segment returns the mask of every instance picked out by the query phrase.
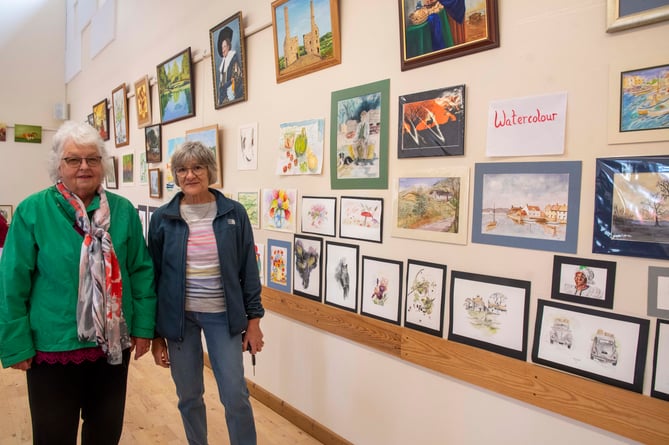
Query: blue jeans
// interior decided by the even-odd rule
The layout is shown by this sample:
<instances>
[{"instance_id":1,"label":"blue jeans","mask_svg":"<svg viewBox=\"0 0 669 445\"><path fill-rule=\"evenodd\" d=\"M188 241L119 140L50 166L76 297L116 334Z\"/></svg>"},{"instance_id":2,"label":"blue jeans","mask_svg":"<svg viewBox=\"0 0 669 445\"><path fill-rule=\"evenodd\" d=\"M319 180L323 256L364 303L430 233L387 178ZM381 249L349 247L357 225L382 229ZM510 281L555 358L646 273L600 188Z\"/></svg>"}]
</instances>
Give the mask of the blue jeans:
<instances>
[{"instance_id":1,"label":"blue jeans","mask_svg":"<svg viewBox=\"0 0 669 445\"><path fill-rule=\"evenodd\" d=\"M182 342L168 341L171 374L175 383L179 400L178 404L189 445L207 445L207 431L206 410L204 398L202 331L205 336L209 357L218 388L220 400L224 406L227 426L231 445L256 445L256 433L252 409L249 399L249 394L244 377L242 350L242 334L231 336L229 332L227 316L226 312L214 313L191 312L187 311L185 315L184 337Z\"/></svg>"}]
</instances>

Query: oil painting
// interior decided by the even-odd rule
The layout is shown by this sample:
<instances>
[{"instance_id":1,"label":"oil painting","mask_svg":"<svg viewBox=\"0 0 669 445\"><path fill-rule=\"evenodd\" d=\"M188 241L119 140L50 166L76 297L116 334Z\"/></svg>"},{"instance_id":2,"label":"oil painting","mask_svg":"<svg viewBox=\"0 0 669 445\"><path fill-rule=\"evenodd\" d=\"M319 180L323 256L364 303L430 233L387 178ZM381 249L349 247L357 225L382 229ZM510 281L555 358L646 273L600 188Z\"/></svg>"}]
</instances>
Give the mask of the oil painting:
<instances>
[{"instance_id":1,"label":"oil painting","mask_svg":"<svg viewBox=\"0 0 669 445\"><path fill-rule=\"evenodd\" d=\"M214 107L218 109L247 99L246 52L242 12L241 10L209 30L210 43L212 75L214 98Z\"/></svg>"},{"instance_id":2,"label":"oil painting","mask_svg":"<svg viewBox=\"0 0 669 445\"><path fill-rule=\"evenodd\" d=\"M191 47L187 48L157 66L157 79L159 104L161 123L165 124L190 117L195 115L193 72L191 52Z\"/></svg>"}]
</instances>

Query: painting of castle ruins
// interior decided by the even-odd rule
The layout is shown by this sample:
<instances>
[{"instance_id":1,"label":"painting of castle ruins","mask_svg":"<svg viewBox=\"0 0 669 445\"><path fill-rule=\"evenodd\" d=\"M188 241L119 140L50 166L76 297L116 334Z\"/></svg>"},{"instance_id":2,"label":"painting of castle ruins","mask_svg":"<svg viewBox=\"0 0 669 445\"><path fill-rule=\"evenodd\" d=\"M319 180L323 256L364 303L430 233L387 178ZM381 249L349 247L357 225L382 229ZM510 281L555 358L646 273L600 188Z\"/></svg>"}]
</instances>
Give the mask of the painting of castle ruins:
<instances>
[{"instance_id":1,"label":"painting of castle ruins","mask_svg":"<svg viewBox=\"0 0 669 445\"><path fill-rule=\"evenodd\" d=\"M272 19L273 23L276 77L278 83L340 63L341 59L338 4L337 0L275 0L272 4Z\"/></svg>"}]
</instances>

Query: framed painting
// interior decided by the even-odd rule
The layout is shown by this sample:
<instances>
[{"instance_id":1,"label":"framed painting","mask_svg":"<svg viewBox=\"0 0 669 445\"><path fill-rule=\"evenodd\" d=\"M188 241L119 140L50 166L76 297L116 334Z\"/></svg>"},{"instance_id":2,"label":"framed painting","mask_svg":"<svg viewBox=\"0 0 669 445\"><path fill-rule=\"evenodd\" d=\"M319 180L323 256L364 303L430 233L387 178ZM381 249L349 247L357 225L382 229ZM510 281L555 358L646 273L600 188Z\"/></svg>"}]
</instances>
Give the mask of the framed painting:
<instances>
[{"instance_id":1,"label":"framed painting","mask_svg":"<svg viewBox=\"0 0 669 445\"><path fill-rule=\"evenodd\" d=\"M118 147L129 145L129 127L128 116L127 93L127 88L124 82L112 91L112 111L114 124L115 146Z\"/></svg>"},{"instance_id":2,"label":"framed painting","mask_svg":"<svg viewBox=\"0 0 669 445\"><path fill-rule=\"evenodd\" d=\"M465 120L465 85L460 85L399 96L399 100L398 135L398 158L428 157L464 155Z\"/></svg>"},{"instance_id":3,"label":"framed painting","mask_svg":"<svg viewBox=\"0 0 669 445\"><path fill-rule=\"evenodd\" d=\"M122 155L122 183L125 185L132 185L134 182L134 153L127 153Z\"/></svg>"},{"instance_id":4,"label":"framed painting","mask_svg":"<svg viewBox=\"0 0 669 445\"><path fill-rule=\"evenodd\" d=\"M12 223L11 222L13 215L13 206L11 205L0 205L0 213L5 219L8 225Z\"/></svg>"},{"instance_id":5,"label":"framed painting","mask_svg":"<svg viewBox=\"0 0 669 445\"><path fill-rule=\"evenodd\" d=\"M403 261L385 259L362 255L362 262L361 309L361 314L398 325L400 324L403 268Z\"/></svg>"},{"instance_id":6,"label":"framed painting","mask_svg":"<svg viewBox=\"0 0 669 445\"><path fill-rule=\"evenodd\" d=\"M526 360L529 305L531 283L527 281L476 274L452 270L450 287L448 340L466 344L521 360Z\"/></svg>"},{"instance_id":7,"label":"framed painting","mask_svg":"<svg viewBox=\"0 0 669 445\"><path fill-rule=\"evenodd\" d=\"M261 286L265 284L264 270L265 254L265 248L264 244L259 243L255 243L255 251L256 259Z\"/></svg>"},{"instance_id":8,"label":"framed painting","mask_svg":"<svg viewBox=\"0 0 669 445\"><path fill-rule=\"evenodd\" d=\"M292 248L290 242L274 239L267 239L267 286L271 288L289 293L291 292L291 272Z\"/></svg>"},{"instance_id":9,"label":"framed painting","mask_svg":"<svg viewBox=\"0 0 669 445\"><path fill-rule=\"evenodd\" d=\"M165 188L167 192L173 192L176 186L171 167L171 158L176 149L180 147L185 141L185 137L181 136L176 136L178 137L171 138L167 140L166 154L165 159L166 160L165 167Z\"/></svg>"},{"instance_id":10,"label":"framed painting","mask_svg":"<svg viewBox=\"0 0 669 445\"><path fill-rule=\"evenodd\" d=\"M143 233L145 240L148 240L148 221L147 223L148 215L148 209L146 205L137 205L137 209L139 218L142 225Z\"/></svg>"},{"instance_id":11,"label":"framed painting","mask_svg":"<svg viewBox=\"0 0 669 445\"><path fill-rule=\"evenodd\" d=\"M152 198L162 198L162 173L160 168L152 168L148 170L149 176L149 196Z\"/></svg>"},{"instance_id":12,"label":"framed painting","mask_svg":"<svg viewBox=\"0 0 669 445\"><path fill-rule=\"evenodd\" d=\"M496 163L477 163L475 167L474 203L472 229L472 242L565 253L575 253L577 248L581 176L581 161L563 161L559 162Z\"/></svg>"},{"instance_id":13,"label":"framed painting","mask_svg":"<svg viewBox=\"0 0 669 445\"><path fill-rule=\"evenodd\" d=\"M109 158L109 159L105 177L105 187L108 189L118 189L118 175L117 158L113 156Z\"/></svg>"},{"instance_id":14,"label":"framed painting","mask_svg":"<svg viewBox=\"0 0 669 445\"><path fill-rule=\"evenodd\" d=\"M194 83L191 52L191 47L187 48L161 63L157 67L157 79L160 115L161 123L166 124L190 117L195 116L194 89Z\"/></svg>"},{"instance_id":15,"label":"framed painting","mask_svg":"<svg viewBox=\"0 0 669 445\"><path fill-rule=\"evenodd\" d=\"M219 137L218 124L207 126L186 131L185 141L197 141L202 143L206 147L210 149L214 155L215 159L218 176L218 180L214 183L211 184L211 187L218 188L222 188L223 184L223 178L221 148L220 150Z\"/></svg>"},{"instance_id":16,"label":"framed painting","mask_svg":"<svg viewBox=\"0 0 669 445\"><path fill-rule=\"evenodd\" d=\"M393 198L394 218L390 233L395 237L417 239L434 242L443 242L463 245L467 243L468 229L467 221L469 196L469 167L452 167L439 169L423 169L412 171L403 169L403 173L395 180Z\"/></svg>"},{"instance_id":17,"label":"framed painting","mask_svg":"<svg viewBox=\"0 0 669 445\"><path fill-rule=\"evenodd\" d=\"M669 0L651 0L639 2L638 0L607 0L607 26L606 31L610 33L668 20L669 20Z\"/></svg>"},{"instance_id":18,"label":"framed painting","mask_svg":"<svg viewBox=\"0 0 669 445\"><path fill-rule=\"evenodd\" d=\"M261 225L263 229L289 232L296 232L297 189L292 189L270 188L268 189L262 189L261 206L262 217L261 220Z\"/></svg>"},{"instance_id":19,"label":"framed painting","mask_svg":"<svg viewBox=\"0 0 669 445\"><path fill-rule=\"evenodd\" d=\"M593 253L597 253L663 259L669 259L669 233L666 229L669 225L669 167L669 156L650 156L648 157L613 158L597 158L596 163L595 194L595 213L593 233Z\"/></svg>"},{"instance_id":20,"label":"framed painting","mask_svg":"<svg viewBox=\"0 0 669 445\"><path fill-rule=\"evenodd\" d=\"M653 374L651 388L651 396L667 401L669 401L669 321L658 319L656 323L656 335L654 347Z\"/></svg>"},{"instance_id":21,"label":"framed painting","mask_svg":"<svg viewBox=\"0 0 669 445\"><path fill-rule=\"evenodd\" d=\"M214 101L215 110L235 103L247 100L247 74L246 53L242 12L241 10L209 30Z\"/></svg>"},{"instance_id":22,"label":"framed painting","mask_svg":"<svg viewBox=\"0 0 669 445\"><path fill-rule=\"evenodd\" d=\"M256 170L258 163L258 122L253 122L239 127L237 160L237 170Z\"/></svg>"},{"instance_id":23,"label":"framed painting","mask_svg":"<svg viewBox=\"0 0 669 445\"><path fill-rule=\"evenodd\" d=\"M162 160L162 137L161 124L157 124L144 127L145 137L145 146L146 158L148 163L160 163Z\"/></svg>"},{"instance_id":24,"label":"framed painting","mask_svg":"<svg viewBox=\"0 0 669 445\"><path fill-rule=\"evenodd\" d=\"M146 153L142 151L138 154L139 162L138 160L139 168L139 184L144 185L148 183L148 165L146 161Z\"/></svg>"},{"instance_id":25,"label":"framed painting","mask_svg":"<svg viewBox=\"0 0 669 445\"><path fill-rule=\"evenodd\" d=\"M322 266L323 242L322 238L296 234L294 235L293 252L294 256L293 261L294 266L293 277L293 293L316 301L321 301L322 279Z\"/></svg>"},{"instance_id":26,"label":"framed painting","mask_svg":"<svg viewBox=\"0 0 669 445\"><path fill-rule=\"evenodd\" d=\"M381 243L383 232L383 198L370 198L346 196L340 197L340 211L339 234L340 238L347 238Z\"/></svg>"},{"instance_id":27,"label":"framed painting","mask_svg":"<svg viewBox=\"0 0 669 445\"><path fill-rule=\"evenodd\" d=\"M251 224L253 228L260 229L260 212L259 191L240 191L237 195L237 199L242 205L245 209L249 218Z\"/></svg>"},{"instance_id":28,"label":"framed painting","mask_svg":"<svg viewBox=\"0 0 669 445\"><path fill-rule=\"evenodd\" d=\"M647 309L647 316L669 319L669 268L663 267L650 266L648 272L648 286Z\"/></svg>"},{"instance_id":29,"label":"framed painting","mask_svg":"<svg viewBox=\"0 0 669 445\"><path fill-rule=\"evenodd\" d=\"M359 249L359 245L347 244L330 241L326 241L325 290L324 302L329 305L335 306L342 309L353 312L358 312L358 302L357 297L358 291Z\"/></svg>"},{"instance_id":30,"label":"framed painting","mask_svg":"<svg viewBox=\"0 0 669 445\"><path fill-rule=\"evenodd\" d=\"M669 129L669 64L643 68L620 72L620 82L619 131L622 133L626 132L647 131Z\"/></svg>"},{"instance_id":31,"label":"framed painting","mask_svg":"<svg viewBox=\"0 0 669 445\"><path fill-rule=\"evenodd\" d=\"M341 63L341 47L339 27L339 0L275 0L271 2L276 79L278 83L317 71Z\"/></svg>"},{"instance_id":32,"label":"framed painting","mask_svg":"<svg viewBox=\"0 0 669 445\"><path fill-rule=\"evenodd\" d=\"M95 114L91 113L87 116L87 123L93 127L95 128L95 120L94 115Z\"/></svg>"},{"instance_id":33,"label":"framed painting","mask_svg":"<svg viewBox=\"0 0 669 445\"><path fill-rule=\"evenodd\" d=\"M32 143L36 143L38 144L42 142L42 127L37 125L15 124L14 127L14 142Z\"/></svg>"},{"instance_id":34,"label":"framed painting","mask_svg":"<svg viewBox=\"0 0 669 445\"><path fill-rule=\"evenodd\" d=\"M389 116L389 79L383 80L331 93L330 161L331 189L388 189L388 138Z\"/></svg>"},{"instance_id":35,"label":"framed painting","mask_svg":"<svg viewBox=\"0 0 669 445\"><path fill-rule=\"evenodd\" d=\"M106 141L110 139L109 130L109 123L108 102L107 97L93 106L94 126L100 135L103 140Z\"/></svg>"},{"instance_id":36,"label":"framed painting","mask_svg":"<svg viewBox=\"0 0 669 445\"><path fill-rule=\"evenodd\" d=\"M447 269L444 265L409 259L407 263L406 290L404 326L439 337L443 337L446 273Z\"/></svg>"},{"instance_id":37,"label":"framed painting","mask_svg":"<svg viewBox=\"0 0 669 445\"><path fill-rule=\"evenodd\" d=\"M285 175L321 175L324 153L324 135L325 119L311 119L305 121L285 123L280 124L276 170L276 174L280 176Z\"/></svg>"},{"instance_id":38,"label":"framed painting","mask_svg":"<svg viewBox=\"0 0 669 445\"><path fill-rule=\"evenodd\" d=\"M553 299L611 309L613 308L613 302L616 268L616 262L570 257L555 255L554 258L551 296Z\"/></svg>"},{"instance_id":39,"label":"framed painting","mask_svg":"<svg viewBox=\"0 0 669 445\"><path fill-rule=\"evenodd\" d=\"M334 237L336 234L336 222L337 218L336 207L336 197L303 196L301 202L301 231L304 233L309 233Z\"/></svg>"},{"instance_id":40,"label":"framed painting","mask_svg":"<svg viewBox=\"0 0 669 445\"><path fill-rule=\"evenodd\" d=\"M152 123L150 86L148 76L145 75L134 83L135 95L135 102L137 113L137 120L138 128L143 128Z\"/></svg>"},{"instance_id":41,"label":"framed painting","mask_svg":"<svg viewBox=\"0 0 669 445\"><path fill-rule=\"evenodd\" d=\"M401 63L402 71L474 53L499 47L498 12L497 0L483 0L477 1L469 0L445 2L437 0L399 0L399 16Z\"/></svg>"},{"instance_id":42,"label":"framed painting","mask_svg":"<svg viewBox=\"0 0 669 445\"><path fill-rule=\"evenodd\" d=\"M567 304L539 299L538 303L532 357L533 362L640 393L642 389L649 330L649 320Z\"/></svg>"}]
</instances>

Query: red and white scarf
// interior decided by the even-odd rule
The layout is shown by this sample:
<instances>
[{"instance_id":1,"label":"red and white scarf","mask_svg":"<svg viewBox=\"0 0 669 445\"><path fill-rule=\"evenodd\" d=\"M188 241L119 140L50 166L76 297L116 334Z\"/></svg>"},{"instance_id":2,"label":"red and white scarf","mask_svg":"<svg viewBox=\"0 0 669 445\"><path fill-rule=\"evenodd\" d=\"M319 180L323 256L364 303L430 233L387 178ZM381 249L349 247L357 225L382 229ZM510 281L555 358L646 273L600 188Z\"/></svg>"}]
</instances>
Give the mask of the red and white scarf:
<instances>
[{"instance_id":1,"label":"red and white scarf","mask_svg":"<svg viewBox=\"0 0 669 445\"><path fill-rule=\"evenodd\" d=\"M100 197L99 207L89 219L85 206L79 197L68 189L62 182L58 180L56 187L66 200L71 204L75 211L75 223L84 236L80 255L78 301L76 315L79 341L95 341L107 355L107 361L111 364L120 364L122 360L122 351L132 345L122 310L122 279L119 265L108 230L110 223L110 209L104 189L101 185L97 191Z\"/></svg>"}]
</instances>

